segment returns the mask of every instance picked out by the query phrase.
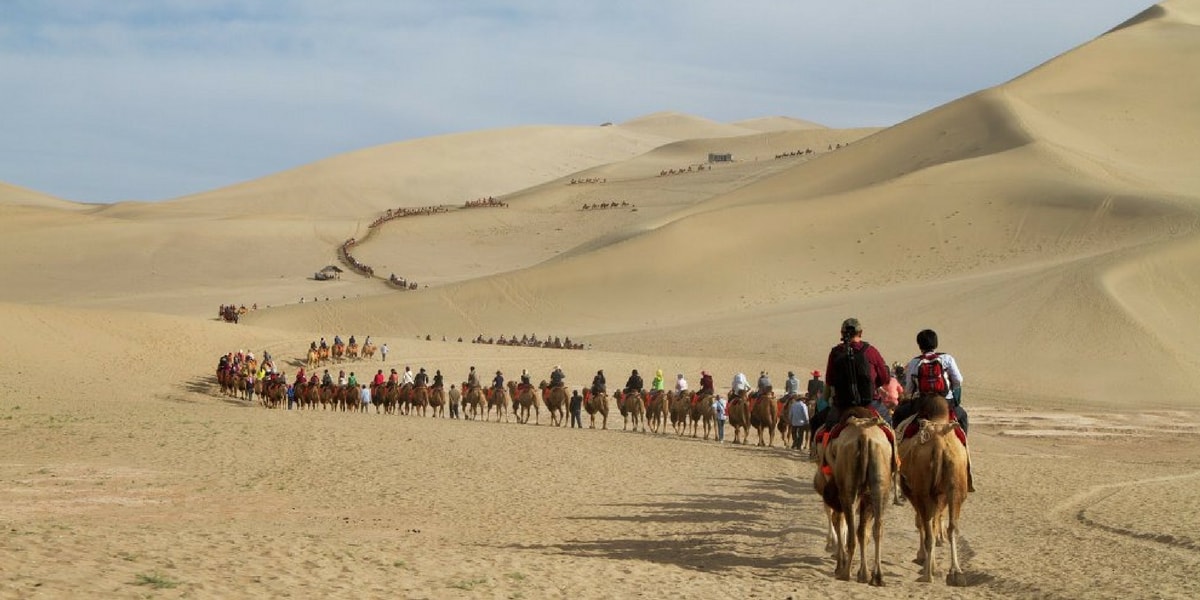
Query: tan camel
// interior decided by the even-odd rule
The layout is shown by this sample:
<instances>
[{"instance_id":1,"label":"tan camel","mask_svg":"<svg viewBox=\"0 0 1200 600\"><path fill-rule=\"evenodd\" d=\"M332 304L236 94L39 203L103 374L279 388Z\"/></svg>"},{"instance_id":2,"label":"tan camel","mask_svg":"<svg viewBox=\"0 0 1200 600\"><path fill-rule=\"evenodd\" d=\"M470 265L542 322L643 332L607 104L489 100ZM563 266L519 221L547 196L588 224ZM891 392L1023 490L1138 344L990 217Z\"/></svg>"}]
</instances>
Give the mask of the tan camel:
<instances>
[{"instance_id":1,"label":"tan camel","mask_svg":"<svg viewBox=\"0 0 1200 600\"><path fill-rule=\"evenodd\" d=\"M839 545L846 534L844 517L836 493L832 497L826 496L825 490L831 480L831 472L828 477L824 469L815 469L813 483L814 489L823 500L822 506L826 517L827 532L825 550L836 558ZM817 465L825 464L825 447L817 444Z\"/></svg>"},{"instance_id":2,"label":"tan camel","mask_svg":"<svg viewBox=\"0 0 1200 600\"><path fill-rule=\"evenodd\" d=\"M856 545L859 553L860 563L857 581L882 587L881 560L882 517L891 490L895 458L892 443L883 429L885 422L878 418L849 417L839 436L831 441L827 449L827 463L832 467L833 481L825 489L825 497L833 509L841 512L845 520L847 535L839 541L835 574L838 579L849 581ZM868 568L866 556L867 540L874 538L874 557Z\"/></svg>"},{"instance_id":3,"label":"tan camel","mask_svg":"<svg viewBox=\"0 0 1200 600\"><path fill-rule=\"evenodd\" d=\"M542 400L546 407L551 419L552 426L565 426L567 422L566 416L569 403L569 396L565 387L551 387L548 382L543 380L539 386L542 392Z\"/></svg>"},{"instance_id":4,"label":"tan camel","mask_svg":"<svg viewBox=\"0 0 1200 600\"><path fill-rule=\"evenodd\" d=\"M346 358L357 361L360 357L360 348L356 341L348 345L346 349Z\"/></svg>"},{"instance_id":5,"label":"tan camel","mask_svg":"<svg viewBox=\"0 0 1200 600\"><path fill-rule=\"evenodd\" d=\"M940 420L920 419L917 433L900 441L899 452L901 457L900 476L900 490L913 506L916 524L920 538L916 562L924 567L918 581L930 583L939 572L935 555L935 538L940 537L943 515L947 520L945 535L950 547L950 568L946 578L946 585L961 586L966 585L966 578L959 562L957 547L958 526L962 505L968 494L967 451L956 435L959 424L950 422L943 416Z\"/></svg>"},{"instance_id":6,"label":"tan camel","mask_svg":"<svg viewBox=\"0 0 1200 600\"><path fill-rule=\"evenodd\" d=\"M445 418L445 408L450 402L448 391L443 387L430 388L428 399L429 405L431 409L431 416L436 418L438 417Z\"/></svg>"},{"instance_id":7,"label":"tan camel","mask_svg":"<svg viewBox=\"0 0 1200 600\"><path fill-rule=\"evenodd\" d=\"M773 447L773 443L778 419L778 408L773 391L768 391L758 395L750 400L750 424L756 431L758 435L758 446L764 446ZM768 443L763 443L763 436L764 428L768 433Z\"/></svg>"},{"instance_id":8,"label":"tan camel","mask_svg":"<svg viewBox=\"0 0 1200 600\"><path fill-rule=\"evenodd\" d=\"M418 411L422 417L427 416L428 410L430 403L430 389L426 386L413 386L409 394L410 412L414 414Z\"/></svg>"},{"instance_id":9,"label":"tan camel","mask_svg":"<svg viewBox=\"0 0 1200 600\"><path fill-rule=\"evenodd\" d=\"M518 423L527 424L531 409L535 416L535 424L540 424L540 413L537 398L538 394L535 392L533 387L527 387L523 388L515 381L508 381L509 388L508 392L512 399L512 409Z\"/></svg>"},{"instance_id":10,"label":"tan camel","mask_svg":"<svg viewBox=\"0 0 1200 600\"><path fill-rule=\"evenodd\" d=\"M667 423L669 403L669 396L665 391L661 390L650 391L648 400L646 403L646 417L651 432L656 433L663 432L664 434Z\"/></svg>"},{"instance_id":11,"label":"tan camel","mask_svg":"<svg viewBox=\"0 0 1200 600\"><path fill-rule=\"evenodd\" d=\"M589 415L590 423L589 428L594 429L596 414L598 413L602 415L602 429L607 429L607 419L609 412L609 399L607 393L603 392L593 395L590 389L584 391L584 407Z\"/></svg>"},{"instance_id":12,"label":"tan camel","mask_svg":"<svg viewBox=\"0 0 1200 600\"><path fill-rule=\"evenodd\" d=\"M319 362L320 356L318 349L312 348L307 353L307 365L310 370L317 368Z\"/></svg>"},{"instance_id":13,"label":"tan camel","mask_svg":"<svg viewBox=\"0 0 1200 600\"><path fill-rule=\"evenodd\" d=\"M727 417L729 425L733 429L734 435L733 444L747 444L751 421L751 411L750 402L745 392L730 392L727 408Z\"/></svg>"},{"instance_id":14,"label":"tan camel","mask_svg":"<svg viewBox=\"0 0 1200 600\"><path fill-rule=\"evenodd\" d=\"M341 363L345 355L345 349L344 344L334 344L332 347L331 356L334 363Z\"/></svg>"},{"instance_id":15,"label":"tan camel","mask_svg":"<svg viewBox=\"0 0 1200 600\"><path fill-rule=\"evenodd\" d=\"M645 406L641 394L635 390L628 393L616 392L616 398L618 403L618 407L623 417L623 431L627 429L632 418L632 430L637 431L640 423L643 433L646 429L644 417L645 411Z\"/></svg>"},{"instance_id":16,"label":"tan camel","mask_svg":"<svg viewBox=\"0 0 1200 600\"><path fill-rule=\"evenodd\" d=\"M318 348L318 361L321 366L325 365L330 359L330 349L327 347L323 348Z\"/></svg>"},{"instance_id":17,"label":"tan camel","mask_svg":"<svg viewBox=\"0 0 1200 600\"><path fill-rule=\"evenodd\" d=\"M491 388L486 395L487 401L487 420L490 420L490 416L493 409L495 409L497 414L497 422L503 421L508 422L509 416L510 396L508 390L502 386L498 388Z\"/></svg>"},{"instance_id":18,"label":"tan camel","mask_svg":"<svg viewBox=\"0 0 1200 600\"><path fill-rule=\"evenodd\" d=\"M465 390L463 397L464 410L463 411L463 418L468 419L475 420L482 416L486 419L488 408L487 400L481 387L477 386L470 386L468 383L464 382L461 389ZM470 411L466 411L467 407L469 407Z\"/></svg>"},{"instance_id":19,"label":"tan camel","mask_svg":"<svg viewBox=\"0 0 1200 600\"><path fill-rule=\"evenodd\" d=\"M794 402L803 402L803 397L795 394L788 394L781 398L778 403L779 409L777 428L784 448L791 448L794 442L796 432L793 432L789 416L790 410Z\"/></svg>"},{"instance_id":20,"label":"tan camel","mask_svg":"<svg viewBox=\"0 0 1200 600\"><path fill-rule=\"evenodd\" d=\"M373 358L376 351L376 346L369 343L365 343L362 349L362 357L365 359L369 359Z\"/></svg>"}]
</instances>

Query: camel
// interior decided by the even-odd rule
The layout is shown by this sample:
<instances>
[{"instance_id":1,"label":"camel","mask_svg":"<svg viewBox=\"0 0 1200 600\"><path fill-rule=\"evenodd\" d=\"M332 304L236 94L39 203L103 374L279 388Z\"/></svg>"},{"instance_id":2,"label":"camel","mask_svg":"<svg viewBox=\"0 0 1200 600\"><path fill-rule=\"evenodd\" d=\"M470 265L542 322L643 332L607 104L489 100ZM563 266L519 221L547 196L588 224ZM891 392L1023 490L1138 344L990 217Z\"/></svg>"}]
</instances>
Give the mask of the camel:
<instances>
[{"instance_id":1,"label":"camel","mask_svg":"<svg viewBox=\"0 0 1200 600\"><path fill-rule=\"evenodd\" d=\"M832 468L832 481L828 482L824 490L824 499L834 511L840 512L845 520L847 534L839 540L837 553L835 574L838 579L849 581L856 545L859 553L860 563L857 581L882 587L881 557L882 518L891 489L895 460L892 443L883 429L885 422L878 417L866 418L850 416L839 436L831 441L826 449L826 464ZM867 540L874 538L874 552L870 567L867 563L866 552Z\"/></svg>"},{"instance_id":2,"label":"camel","mask_svg":"<svg viewBox=\"0 0 1200 600\"><path fill-rule=\"evenodd\" d=\"M645 405L640 392L635 390L622 394L619 390L616 395L618 406L623 418L623 431L629 427L629 422L632 418L632 430L636 432L640 423L642 432L646 431L645 418Z\"/></svg>"},{"instance_id":3,"label":"camel","mask_svg":"<svg viewBox=\"0 0 1200 600\"><path fill-rule=\"evenodd\" d=\"M727 408L728 423L732 427L734 435L733 444L747 444L751 422L751 412L750 401L745 391L730 392Z\"/></svg>"},{"instance_id":4,"label":"camel","mask_svg":"<svg viewBox=\"0 0 1200 600\"><path fill-rule=\"evenodd\" d=\"M335 363L341 363L345 355L345 348L344 344L334 344L332 348L331 355L332 361Z\"/></svg>"},{"instance_id":5,"label":"camel","mask_svg":"<svg viewBox=\"0 0 1200 600\"><path fill-rule=\"evenodd\" d=\"M384 384L372 386L372 403L375 405L377 414L381 411L385 414L394 414L399 396L399 389L394 384Z\"/></svg>"},{"instance_id":6,"label":"camel","mask_svg":"<svg viewBox=\"0 0 1200 600\"><path fill-rule=\"evenodd\" d=\"M534 392L534 388L530 387L522 387L515 381L508 381L509 394L512 399L512 409L518 423L527 424L531 409L535 415L535 424L540 424L540 412L537 400L538 394Z\"/></svg>"},{"instance_id":7,"label":"camel","mask_svg":"<svg viewBox=\"0 0 1200 600\"><path fill-rule=\"evenodd\" d=\"M542 381L539 386L542 391L542 400L546 407L550 416L552 426L565 426L567 423L566 416L569 403L569 397L565 387L551 387L546 381Z\"/></svg>"},{"instance_id":8,"label":"camel","mask_svg":"<svg viewBox=\"0 0 1200 600\"><path fill-rule=\"evenodd\" d=\"M430 404L430 389L426 386L423 385L419 386L413 386L409 393L410 412L414 414L419 410L421 417L427 416L427 410Z\"/></svg>"},{"instance_id":9,"label":"camel","mask_svg":"<svg viewBox=\"0 0 1200 600\"><path fill-rule=\"evenodd\" d=\"M448 391L443 387L430 388L428 399L428 403L431 409L431 416L435 418L445 418L445 408L450 402Z\"/></svg>"},{"instance_id":10,"label":"camel","mask_svg":"<svg viewBox=\"0 0 1200 600\"><path fill-rule=\"evenodd\" d=\"M362 348L362 357L365 359L372 359L376 351L376 346L369 343L365 343Z\"/></svg>"},{"instance_id":11,"label":"camel","mask_svg":"<svg viewBox=\"0 0 1200 600\"><path fill-rule=\"evenodd\" d=\"M318 348L318 361L321 366L325 365L330 359L330 355L331 356L329 347Z\"/></svg>"},{"instance_id":12,"label":"camel","mask_svg":"<svg viewBox=\"0 0 1200 600\"><path fill-rule=\"evenodd\" d=\"M779 410L777 424L777 428L779 432L782 444L784 448L791 448L795 440L796 432L793 431L789 418L790 410L794 402L803 402L803 398L795 394L787 394L778 402Z\"/></svg>"},{"instance_id":13,"label":"camel","mask_svg":"<svg viewBox=\"0 0 1200 600\"><path fill-rule=\"evenodd\" d=\"M510 401L510 395L507 389L503 387L497 388L490 388L486 396L487 400L487 417L490 421L490 415L494 407L497 412L497 423L503 418L503 422L508 422Z\"/></svg>"},{"instance_id":14,"label":"camel","mask_svg":"<svg viewBox=\"0 0 1200 600\"><path fill-rule=\"evenodd\" d=\"M468 383L464 382L461 389L465 390L463 397L463 418L474 420L481 416L485 417L488 409L488 404L482 389L478 386L470 386ZM465 408L470 407L469 413Z\"/></svg>"},{"instance_id":15,"label":"camel","mask_svg":"<svg viewBox=\"0 0 1200 600\"><path fill-rule=\"evenodd\" d=\"M655 433L664 432L667 424L669 403L669 396L664 390L656 390L650 392L648 401L646 403L646 419L649 425L651 432Z\"/></svg>"},{"instance_id":16,"label":"camel","mask_svg":"<svg viewBox=\"0 0 1200 600\"><path fill-rule=\"evenodd\" d=\"M307 365L310 370L317 368L320 359L320 355L318 350L314 348L310 348L307 354Z\"/></svg>"},{"instance_id":17,"label":"camel","mask_svg":"<svg viewBox=\"0 0 1200 600\"><path fill-rule=\"evenodd\" d=\"M602 415L602 429L607 429L607 419L609 412L609 408L608 395L604 392L593 395L590 390L585 390L584 395L584 407L589 415L591 429L595 429L595 420L597 412Z\"/></svg>"},{"instance_id":18,"label":"camel","mask_svg":"<svg viewBox=\"0 0 1200 600\"><path fill-rule=\"evenodd\" d=\"M749 420L750 424L757 432L759 440L758 445L772 447L778 418L778 408L773 391L767 391L750 399L750 411ZM763 429L767 430L769 442L764 445L763 438Z\"/></svg>"},{"instance_id":19,"label":"camel","mask_svg":"<svg viewBox=\"0 0 1200 600\"><path fill-rule=\"evenodd\" d=\"M346 358L356 361L360 359L360 349L358 344L355 342L348 345L346 349Z\"/></svg>"},{"instance_id":20,"label":"camel","mask_svg":"<svg viewBox=\"0 0 1200 600\"><path fill-rule=\"evenodd\" d=\"M958 526L962 505L968 494L968 457L966 448L957 437L958 422L949 422L945 398L936 396L929 398L935 406L932 411L924 411L919 415L917 434L900 440L900 490L913 506L920 542L915 562L923 567L919 582L931 582L934 575L938 574L934 540L941 535L941 519L946 516L945 536L950 546L950 568L946 578L946 585L963 586L967 581L958 559L957 542Z\"/></svg>"},{"instance_id":21,"label":"camel","mask_svg":"<svg viewBox=\"0 0 1200 600\"><path fill-rule=\"evenodd\" d=\"M835 493L832 498L825 496L825 490L832 480L832 473L827 474L824 469L819 468L814 471L813 485L816 492L823 500L822 506L826 517L827 532L825 550L836 558L839 545L846 534L845 520ZM822 444L817 446L817 465L825 464L825 448Z\"/></svg>"},{"instance_id":22,"label":"camel","mask_svg":"<svg viewBox=\"0 0 1200 600\"><path fill-rule=\"evenodd\" d=\"M689 417L691 425L692 437L697 439L700 424L703 424L704 435L703 439L707 440L713 429L716 417L713 405L713 395L707 390L704 390L692 396L689 412Z\"/></svg>"},{"instance_id":23,"label":"camel","mask_svg":"<svg viewBox=\"0 0 1200 600\"><path fill-rule=\"evenodd\" d=\"M286 401L286 385L281 381L275 382L268 382L261 395L265 407L270 408L280 408Z\"/></svg>"},{"instance_id":24,"label":"camel","mask_svg":"<svg viewBox=\"0 0 1200 600\"><path fill-rule=\"evenodd\" d=\"M671 392L668 397L668 409L670 422L676 434L682 436L686 433L687 427L688 416L690 409L690 399L691 395L687 390Z\"/></svg>"}]
</instances>

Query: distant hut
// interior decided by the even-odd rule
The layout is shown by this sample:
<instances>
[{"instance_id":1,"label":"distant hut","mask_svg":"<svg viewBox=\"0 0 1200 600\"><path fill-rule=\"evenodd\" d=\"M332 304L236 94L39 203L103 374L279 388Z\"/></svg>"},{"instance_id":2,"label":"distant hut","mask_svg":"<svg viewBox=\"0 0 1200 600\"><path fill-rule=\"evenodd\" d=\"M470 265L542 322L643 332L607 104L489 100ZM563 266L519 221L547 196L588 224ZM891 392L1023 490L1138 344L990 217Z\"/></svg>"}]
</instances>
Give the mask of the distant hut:
<instances>
[{"instance_id":1,"label":"distant hut","mask_svg":"<svg viewBox=\"0 0 1200 600\"><path fill-rule=\"evenodd\" d=\"M708 153L708 163L725 162L733 162L732 153Z\"/></svg>"},{"instance_id":2,"label":"distant hut","mask_svg":"<svg viewBox=\"0 0 1200 600\"><path fill-rule=\"evenodd\" d=\"M328 265L314 274L314 279L320 281L340 279L340 276L344 271L335 265Z\"/></svg>"}]
</instances>

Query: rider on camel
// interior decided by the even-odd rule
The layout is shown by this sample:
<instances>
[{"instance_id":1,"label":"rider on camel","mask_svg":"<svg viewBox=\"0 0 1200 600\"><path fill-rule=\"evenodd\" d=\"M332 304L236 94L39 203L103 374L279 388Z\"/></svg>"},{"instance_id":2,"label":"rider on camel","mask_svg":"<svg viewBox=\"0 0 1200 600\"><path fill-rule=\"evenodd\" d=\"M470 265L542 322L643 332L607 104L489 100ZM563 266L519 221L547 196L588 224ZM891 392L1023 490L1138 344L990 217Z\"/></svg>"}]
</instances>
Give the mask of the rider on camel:
<instances>
[{"instance_id":1,"label":"rider on camel","mask_svg":"<svg viewBox=\"0 0 1200 600\"><path fill-rule=\"evenodd\" d=\"M499 390L504 387L504 378L501 371L497 370L495 376L493 379L492 386L494 389Z\"/></svg>"},{"instance_id":2,"label":"rider on camel","mask_svg":"<svg viewBox=\"0 0 1200 600\"><path fill-rule=\"evenodd\" d=\"M471 366L467 379L467 385L468 389L477 388L479 387L479 380L474 366Z\"/></svg>"},{"instance_id":3,"label":"rider on camel","mask_svg":"<svg viewBox=\"0 0 1200 600\"><path fill-rule=\"evenodd\" d=\"M519 389L527 389L532 388L530 377L526 369L522 369L522 373L520 379Z\"/></svg>"},{"instance_id":4,"label":"rider on camel","mask_svg":"<svg viewBox=\"0 0 1200 600\"><path fill-rule=\"evenodd\" d=\"M392 368L387 383L389 387L396 387L399 383L399 376L396 370Z\"/></svg>"},{"instance_id":5,"label":"rider on camel","mask_svg":"<svg viewBox=\"0 0 1200 600\"><path fill-rule=\"evenodd\" d=\"M332 377L327 369L325 369L323 375L321 382L323 386L330 387L333 385L333 381Z\"/></svg>"},{"instance_id":6,"label":"rider on camel","mask_svg":"<svg viewBox=\"0 0 1200 600\"><path fill-rule=\"evenodd\" d=\"M606 379L603 370L598 370L593 379L591 389L592 395L598 395L602 393L606 393Z\"/></svg>"},{"instance_id":7,"label":"rider on camel","mask_svg":"<svg viewBox=\"0 0 1200 600\"><path fill-rule=\"evenodd\" d=\"M701 371L700 390L700 395L714 395L715 393L714 381L712 375L706 371Z\"/></svg>"},{"instance_id":8,"label":"rider on camel","mask_svg":"<svg viewBox=\"0 0 1200 600\"><path fill-rule=\"evenodd\" d=\"M414 378L414 387L418 388L422 388L427 387L428 383L428 376L426 372L425 368L420 368L418 374Z\"/></svg>"},{"instance_id":9,"label":"rider on camel","mask_svg":"<svg viewBox=\"0 0 1200 600\"><path fill-rule=\"evenodd\" d=\"M826 379L832 391L832 407L830 423L841 423L850 409L856 407L869 407L877 389L890 379L890 370L886 362L875 347L862 340L862 328L857 318L849 318L843 322L841 330L842 342L831 349L827 363Z\"/></svg>"},{"instance_id":10,"label":"rider on camel","mask_svg":"<svg viewBox=\"0 0 1200 600\"><path fill-rule=\"evenodd\" d=\"M327 349L328 347L327 343L324 337L321 337L319 347L322 351L323 350Z\"/></svg>"},{"instance_id":11,"label":"rider on camel","mask_svg":"<svg viewBox=\"0 0 1200 600\"><path fill-rule=\"evenodd\" d=\"M643 392L644 384L642 377L638 373L637 369L633 369L629 378L628 379L624 390L626 394L635 391L641 393Z\"/></svg>"},{"instance_id":12,"label":"rider on camel","mask_svg":"<svg viewBox=\"0 0 1200 600\"><path fill-rule=\"evenodd\" d=\"M348 342L350 346L355 346L356 344L356 340L354 335L350 335Z\"/></svg>"},{"instance_id":13,"label":"rider on camel","mask_svg":"<svg viewBox=\"0 0 1200 600\"><path fill-rule=\"evenodd\" d=\"M772 385L768 373L765 371L761 371L757 384L758 389L758 393L760 396L772 391Z\"/></svg>"},{"instance_id":14,"label":"rider on camel","mask_svg":"<svg viewBox=\"0 0 1200 600\"><path fill-rule=\"evenodd\" d=\"M383 373L382 374L382 369L379 369L373 379L372 383L376 386L382 386L385 382L385 377Z\"/></svg>"},{"instance_id":15,"label":"rider on camel","mask_svg":"<svg viewBox=\"0 0 1200 600\"><path fill-rule=\"evenodd\" d=\"M335 346L339 346L343 345L341 340L340 335L335 335L334 344Z\"/></svg>"},{"instance_id":16,"label":"rider on camel","mask_svg":"<svg viewBox=\"0 0 1200 600\"><path fill-rule=\"evenodd\" d=\"M411 367L406 365L404 375L403 373L402 382L404 384L413 384L415 381L415 377L412 371L411 372Z\"/></svg>"},{"instance_id":17,"label":"rider on camel","mask_svg":"<svg viewBox=\"0 0 1200 600\"><path fill-rule=\"evenodd\" d=\"M559 388L563 387L563 381L565 376L560 366L556 365L550 376L550 386L553 388Z\"/></svg>"},{"instance_id":18,"label":"rider on camel","mask_svg":"<svg viewBox=\"0 0 1200 600\"><path fill-rule=\"evenodd\" d=\"M435 374L433 378L433 382L432 387L435 389L440 389L444 387L444 380L443 376L440 371L441 370L436 370Z\"/></svg>"}]
</instances>

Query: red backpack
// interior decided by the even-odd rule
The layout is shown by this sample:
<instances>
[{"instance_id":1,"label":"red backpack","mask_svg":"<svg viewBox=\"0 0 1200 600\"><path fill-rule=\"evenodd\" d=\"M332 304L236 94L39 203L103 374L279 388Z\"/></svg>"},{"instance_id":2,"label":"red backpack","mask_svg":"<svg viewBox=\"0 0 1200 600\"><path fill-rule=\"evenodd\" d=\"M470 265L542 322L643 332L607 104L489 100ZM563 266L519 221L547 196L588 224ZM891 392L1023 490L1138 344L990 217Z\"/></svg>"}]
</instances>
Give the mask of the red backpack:
<instances>
[{"instance_id":1,"label":"red backpack","mask_svg":"<svg viewBox=\"0 0 1200 600\"><path fill-rule=\"evenodd\" d=\"M945 396L950 392L944 367L939 359L941 353L930 352L919 356L920 360L917 366L915 375L918 392L922 395L928 395L933 394Z\"/></svg>"}]
</instances>

